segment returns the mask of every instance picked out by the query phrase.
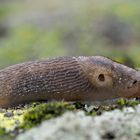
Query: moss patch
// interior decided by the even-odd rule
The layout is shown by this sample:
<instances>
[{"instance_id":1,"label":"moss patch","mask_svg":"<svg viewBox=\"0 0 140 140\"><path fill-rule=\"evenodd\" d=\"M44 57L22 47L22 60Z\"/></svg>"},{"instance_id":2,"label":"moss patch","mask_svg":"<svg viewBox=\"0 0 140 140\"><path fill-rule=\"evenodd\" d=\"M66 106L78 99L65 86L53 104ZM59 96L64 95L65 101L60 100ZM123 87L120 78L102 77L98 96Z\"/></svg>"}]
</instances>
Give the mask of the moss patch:
<instances>
[{"instance_id":1,"label":"moss patch","mask_svg":"<svg viewBox=\"0 0 140 140\"><path fill-rule=\"evenodd\" d=\"M0 128L0 135L2 135L6 134L6 132L4 128Z\"/></svg>"},{"instance_id":2,"label":"moss patch","mask_svg":"<svg viewBox=\"0 0 140 140\"><path fill-rule=\"evenodd\" d=\"M86 114L86 115L95 116L101 115L103 113L107 111L111 111L115 109L119 109L121 110L126 107L134 107L139 104L140 104L140 101L138 100L129 100L121 98L122 99L118 99L114 104L110 105L100 105L96 106L96 105L92 107L93 108L91 109L86 109L88 108L92 108L90 107L92 106L89 106L85 107L85 104L79 103L78 102L74 103L76 109L84 110Z\"/></svg>"},{"instance_id":3,"label":"moss patch","mask_svg":"<svg viewBox=\"0 0 140 140\"><path fill-rule=\"evenodd\" d=\"M134 107L136 104L137 106L140 102L139 100L128 100L124 99L120 99L117 101L117 105L121 107L131 107L129 106Z\"/></svg>"},{"instance_id":4,"label":"moss patch","mask_svg":"<svg viewBox=\"0 0 140 140\"><path fill-rule=\"evenodd\" d=\"M47 104L44 103L37 106L28 110L28 112L24 114L24 118L23 116L24 120L22 125L22 129L23 128L27 129L32 127L40 123L41 123L42 120L50 119L61 115L65 112L68 111L76 110L75 109L74 105L68 104L69 103L59 102L51 102Z\"/></svg>"}]
</instances>

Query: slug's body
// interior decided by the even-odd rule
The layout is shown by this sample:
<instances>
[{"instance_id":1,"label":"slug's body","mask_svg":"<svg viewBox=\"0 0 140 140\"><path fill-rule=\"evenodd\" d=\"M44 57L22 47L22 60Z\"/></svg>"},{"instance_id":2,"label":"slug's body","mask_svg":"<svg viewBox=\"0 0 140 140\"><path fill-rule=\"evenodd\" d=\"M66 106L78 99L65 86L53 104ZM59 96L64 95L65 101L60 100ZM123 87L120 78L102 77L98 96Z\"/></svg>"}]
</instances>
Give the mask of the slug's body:
<instances>
[{"instance_id":1,"label":"slug's body","mask_svg":"<svg viewBox=\"0 0 140 140\"><path fill-rule=\"evenodd\" d=\"M113 61L107 58L99 56L95 56L93 57L63 57L41 61L37 61L29 62L12 66L4 69L0 71L0 107L7 107L19 104L33 101L48 100L55 100L76 101L92 101L99 100L114 99L120 97L124 97L128 98L140 96L140 73L135 70Z\"/></svg>"}]
</instances>

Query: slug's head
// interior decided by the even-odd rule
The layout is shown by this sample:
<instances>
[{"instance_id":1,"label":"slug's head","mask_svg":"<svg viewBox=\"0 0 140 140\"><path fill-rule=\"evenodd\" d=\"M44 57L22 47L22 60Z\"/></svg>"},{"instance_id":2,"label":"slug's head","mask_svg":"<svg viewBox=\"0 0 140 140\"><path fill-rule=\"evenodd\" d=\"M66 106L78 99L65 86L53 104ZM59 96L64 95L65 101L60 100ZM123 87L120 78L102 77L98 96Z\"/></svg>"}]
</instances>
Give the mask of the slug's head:
<instances>
[{"instance_id":1,"label":"slug's head","mask_svg":"<svg viewBox=\"0 0 140 140\"><path fill-rule=\"evenodd\" d=\"M93 97L100 100L116 98L122 97L129 98L136 97L140 96L140 72L139 72L136 70L123 65L123 64L118 63L111 60L107 58L99 56L94 56L96 57L89 57L87 61L86 59L83 64L85 65L87 65L82 68L84 68L86 73L95 90L96 95ZM84 67L85 67L87 68L85 69Z\"/></svg>"}]
</instances>

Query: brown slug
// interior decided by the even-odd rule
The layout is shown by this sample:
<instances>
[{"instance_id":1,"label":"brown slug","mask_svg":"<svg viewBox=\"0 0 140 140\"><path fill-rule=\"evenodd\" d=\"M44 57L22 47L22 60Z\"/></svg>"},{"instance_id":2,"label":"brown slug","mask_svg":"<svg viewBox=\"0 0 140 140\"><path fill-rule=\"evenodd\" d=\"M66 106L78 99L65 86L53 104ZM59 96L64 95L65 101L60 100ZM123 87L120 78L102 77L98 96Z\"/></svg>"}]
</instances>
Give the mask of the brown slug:
<instances>
[{"instance_id":1,"label":"brown slug","mask_svg":"<svg viewBox=\"0 0 140 140\"><path fill-rule=\"evenodd\" d=\"M132 98L140 96L140 72L136 70L114 61L105 57L100 56L96 56L86 57L82 56L80 57L61 57L52 59L37 61L33 61L15 65L6 68L0 71L0 107L9 107L17 105L22 103L26 103L34 101L49 101L53 100L76 101L86 101L88 102L106 100L111 99L115 99L120 97L127 98Z\"/></svg>"}]
</instances>

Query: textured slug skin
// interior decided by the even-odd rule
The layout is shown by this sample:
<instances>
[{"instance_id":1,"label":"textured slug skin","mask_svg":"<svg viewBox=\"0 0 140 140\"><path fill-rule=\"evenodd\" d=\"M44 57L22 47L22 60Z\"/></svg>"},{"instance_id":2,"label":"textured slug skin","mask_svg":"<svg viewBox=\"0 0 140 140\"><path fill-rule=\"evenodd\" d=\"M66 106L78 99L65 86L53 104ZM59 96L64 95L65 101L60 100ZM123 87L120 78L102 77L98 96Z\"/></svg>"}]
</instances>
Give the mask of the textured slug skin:
<instances>
[{"instance_id":1,"label":"textured slug skin","mask_svg":"<svg viewBox=\"0 0 140 140\"><path fill-rule=\"evenodd\" d=\"M109 99L121 97L134 97L139 94L139 79L139 74L137 71L127 67L121 64L116 63L111 60L104 57L98 56L93 57L63 57L46 60L28 62L8 67L0 71L0 107L8 107L17 105L21 103L25 103L33 101L48 100L55 100L76 101L88 101ZM130 87L134 81L137 83Z\"/></svg>"},{"instance_id":2,"label":"textured slug skin","mask_svg":"<svg viewBox=\"0 0 140 140\"><path fill-rule=\"evenodd\" d=\"M53 59L45 61L41 61L29 62L13 66L10 67L5 69L0 72L0 106L10 106L15 104L23 103L31 101L44 100L49 100L53 99L58 100L82 100L83 96L86 96L86 93L90 92L93 89L92 85L84 74L81 68L75 59L64 57L66 58L61 58Z\"/></svg>"}]
</instances>

